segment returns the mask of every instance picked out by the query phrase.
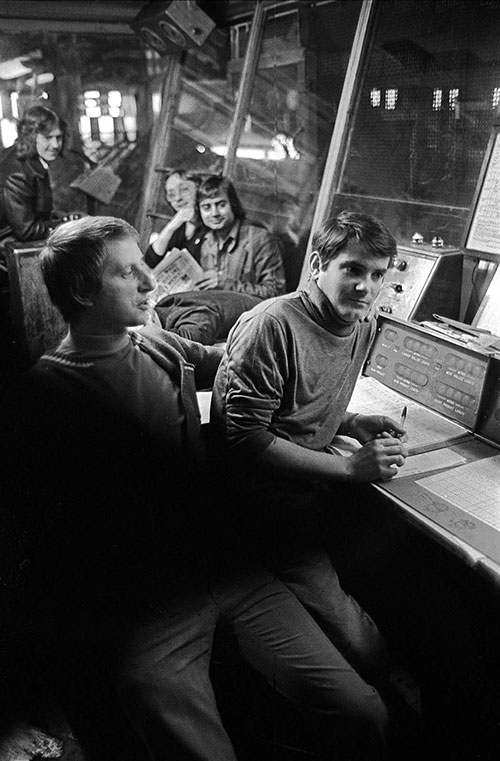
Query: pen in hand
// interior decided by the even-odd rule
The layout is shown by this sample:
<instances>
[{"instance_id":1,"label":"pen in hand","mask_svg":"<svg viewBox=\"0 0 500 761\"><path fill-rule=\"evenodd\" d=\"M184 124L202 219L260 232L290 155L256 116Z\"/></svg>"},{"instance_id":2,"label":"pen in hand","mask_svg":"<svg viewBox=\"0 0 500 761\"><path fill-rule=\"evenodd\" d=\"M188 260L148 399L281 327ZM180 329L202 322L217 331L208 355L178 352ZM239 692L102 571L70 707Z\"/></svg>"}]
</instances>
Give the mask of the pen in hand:
<instances>
[{"instance_id":1,"label":"pen in hand","mask_svg":"<svg viewBox=\"0 0 500 761\"><path fill-rule=\"evenodd\" d=\"M406 422L407 412L407 406L404 406L400 418L400 428L404 428ZM398 434L398 438L402 438L406 435L404 434Z\"/></svg>"},{"instance_id":2,"label":"pen in hand","mask_svg":"<svg viewBox=\"0 0 500 761\"><path fill-rule=\"evenodd\" d=\"M407 406L405 406L402 411L400 421L400 426L403 427L404 427L406 421L407 413Z\"/></svg>"}]
</instances>

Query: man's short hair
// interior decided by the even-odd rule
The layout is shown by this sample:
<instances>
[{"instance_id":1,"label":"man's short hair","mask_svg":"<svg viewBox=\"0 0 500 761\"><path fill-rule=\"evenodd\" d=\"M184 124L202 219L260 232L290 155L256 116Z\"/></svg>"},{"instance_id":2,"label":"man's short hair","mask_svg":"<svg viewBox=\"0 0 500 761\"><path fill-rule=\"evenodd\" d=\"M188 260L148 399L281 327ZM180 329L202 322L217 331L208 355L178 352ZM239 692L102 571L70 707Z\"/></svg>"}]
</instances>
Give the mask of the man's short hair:
<instances>
[{"instance_id":1,"label":"man's short hair","mask_svg":"<svg viewBox=\"0 0 500 761\"><path fill-rule=\"evenodd\" d=\"M363 213L344 210L335 217L328 220L313 236L312 242L313 250L319 254L322 269L326 268L329 262L337 256L346 246L351 241L358 241L368 252L377 257L394 259L397 253L396 240L392 234L382 222L374 217Z\"/></svg>"},{"instance_id":2,"label":"man's short hair","mask_svg":"<svg viewBox=\"0 0 500 761\"><path fill-rule=\"evenodd\" d=\"M56 113L49 108L40 105L36 105L28 109L19 122L18 127L18 136L15 143L16 155L20 158L29 158L37 155L36 142L37 133L47 135L56 128L62 129L63 137L63 143L67 132L66 124Z\"/></svg>"},{"instance_id":3,"label":"man's short hair","mask_svg":"<svg viewBox=\"0 0 500 761\"><path fill-rule=\"evenodd\" d=\"M245 216L245 212L232 182L226 177L222 175L211 175L203 180L197 191L197 206L205 199L213 198L219 195L224 191L227 195L231 209L234 216L237 220L243 220Z\"/></svg>"},{"instance_id":4,"label":"man's short hair","mask_svg":"<svg viewBox=\"0 0 500 761\"><path fill-rule=\"evenodd\" d=\"M137 241L139 236L136 230L127 222L119 218L104 216L88 216L81 219L62 224L50 234L40 256L42 273L52 302L60 311L66 322L72 322L84 308L78 298L93 292L99 292L102 286L102 275L106 260L108 242L124 238L132 238Z\"/></svg>"}]
</instances>

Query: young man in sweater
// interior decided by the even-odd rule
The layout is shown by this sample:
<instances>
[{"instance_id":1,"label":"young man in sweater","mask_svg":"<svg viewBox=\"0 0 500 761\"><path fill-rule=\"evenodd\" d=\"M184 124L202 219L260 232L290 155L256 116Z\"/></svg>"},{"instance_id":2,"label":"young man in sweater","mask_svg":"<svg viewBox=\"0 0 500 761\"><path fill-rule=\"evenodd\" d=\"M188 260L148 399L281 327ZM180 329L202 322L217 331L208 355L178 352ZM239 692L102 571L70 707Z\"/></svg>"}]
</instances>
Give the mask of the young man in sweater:
<instances>
[{"instance_id":1,"label":"young man in sweater","mask_svg":"<svg viewBox=\"0 0 500 761\"><path fill-rule=\"evenodd\" d=\"M42 357L26 381L17 387L11 462L16 474L12 502L18 506L17 525L27 525L30 573L26 584L40 609L40 626L47 629L43 644L57 636L57 642L96 655L109 672L131 721L155 761L171 758L177 761L236 761L234 749L219 715L209 670L214 631L220 622L228 624L246 661L307 717L324 758L344 758L373 761L384 758L387 714L378 692L356 675L289 589L261 567L235 553L218 519L210 471L206 464L195 390L212 384L221 353L149 325L150 295L156 285L137 245L137 234L126 222L109 217L88 217L62 226L50 236L42 256L43 273L50 295L69 324L69 333L56 350Z\"/></svg>"},{"instance_id":2,"label":"young man in sweater","mask_svg":"<svg viewBox=\"0 0 500 761\"><path fill-rule=\"evenodd\" d=\"M378 220L362 214L343 212L315 234L310 260L310 279L305 289L263 303L241 317L230 334L214 387L211 416L213 434L236 475L229 485L228 505L240 505L238 516L246 530L242 539L299 598L344 657L372 685L382 678L386 659L384 642L372 620L342 588L322 539L324 514L333 512L346 484L390 479L404 463L407 451L399 436L405 433L396 421L381 415L369 416L345 412L375 331L375 320L368 317L396 249L394 237ZM334 454L330 444L338 433L356 438L362 446L350 457ZM244 492L238 492L238 484L244 484Z\"/></svg>"},{"instance_id":3,"label":"young man in sweater","mask_svg":"<svg viewBox=\"0 0 500 761\"><path fill-rule=\"evenodd\" d=\"M347 413L352 391L366 358L376 327L371 308L397 249L394 238L381 222L364 214L345 211L330 220L315 234L309 260L310 278L303 290L268 301L242 316L230 334L214 387L212 410L212 432L224 449L223 467L228 485L228 519L237 513L242 541L294 592L349 663L369 683L383 687L386 648L377 627L340 583L337 570L371 607L399 652L403 652L420 685L425 749L417 749L417 757L470 759L485 718L481 718L481 662L472 619L464 608L460 585L445 576L444 568L431 568L419 549L418 535L402 530L386 511L375 517L379 502L362 484L392 479L407 457L402 425L386 416ZM337 434L356 439L351 456L344 456L331 444ZM368 562L363 554L363 533L370 530ZM373 524L380 528L374 537Z\"/></svg>"}]
</instances>

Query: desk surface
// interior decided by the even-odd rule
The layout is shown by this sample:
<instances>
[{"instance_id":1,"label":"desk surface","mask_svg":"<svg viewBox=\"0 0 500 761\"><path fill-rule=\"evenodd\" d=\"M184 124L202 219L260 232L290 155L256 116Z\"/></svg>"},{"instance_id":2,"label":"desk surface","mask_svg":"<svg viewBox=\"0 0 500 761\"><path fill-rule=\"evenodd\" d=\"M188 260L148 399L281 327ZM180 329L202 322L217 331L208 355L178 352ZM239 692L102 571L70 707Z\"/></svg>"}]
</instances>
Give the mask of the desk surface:
<instances>
[{"instance_id":1,"label":"desk surface","mask_svg":"<svg viewBox=\"0 0 500 761\"><path fill-rule=\"evenodd\" d=\"M410 456L393 481L373 485L377 491L386 497L411 520L471 565L492 576L500 584L500 452L496 447L481 441L464 428L434 412L412 402L408 410L407 425ZM374 379L362 377L359 381L349 407L353 411L378 413L382 412L398 419L402 406L408 402L402 395L384 386Z\"/></svg>"},{"instance_id":2,"label":"desk surface","mask_svg":"<svg viewBox=\"0 0 500 761\"><path fill-rule=\"evenodd\" d=\"M500 450L479 440L463 427L389 389L374 378L361 377L358 382L348 409L366 414L386 414L398 420L403 406L408 405L407 427L410 456L396 478L389 482L373 484L373 488L409 521L417 526L468 564L500 584ZM199 392L198 396L203 422L208 424L211 392ZM339 442L339 451L349 455L358 445L342 436ZM456 487L455 495L449 488L450 484ZM470 499L465 492L466 488L471 490ZM405 476L405 466L410 474Z\"/></svg>"}]
</instances>

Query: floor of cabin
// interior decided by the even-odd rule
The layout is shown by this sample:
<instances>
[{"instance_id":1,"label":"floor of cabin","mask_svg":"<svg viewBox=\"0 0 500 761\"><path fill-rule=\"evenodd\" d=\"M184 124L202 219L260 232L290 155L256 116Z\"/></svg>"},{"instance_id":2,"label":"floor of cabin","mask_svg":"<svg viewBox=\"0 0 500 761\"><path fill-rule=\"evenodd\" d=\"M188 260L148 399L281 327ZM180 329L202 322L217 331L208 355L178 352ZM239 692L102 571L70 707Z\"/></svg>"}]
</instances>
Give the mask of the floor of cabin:
<instances>
[{"instance_id":1,"label":"floor of cabin","mask_svg":"<svg viewBox=\"0 0 500 761\"><path fill-rule=\"evenodd\" d=\"M93 737L81 742L66 716L53 700L49 697L38 705L33 713L12 723L0 737L0 761L39 761L53 758L62 761L148 761L148 756L140 742L121 718L110 719L109 706L91 705L98 730ZM257 683L254 676L247 671L243 675L237 666L229 680L224 676L222 690L215 673L215 682L219 692L221 713L231 738L239 761L319 761L319 757L312 749L312 744L298 717L278 700L267 686ZM422 746L422 721L419 709L419 691L410 675L403 669L398 668L393 674L394 693L387 702L393 721L395 749L389 761L441 761L445 756ZM470 761L499 761L497 744L489 752L479 751L470 756Z\"/></svg>"},{"instance_id":2,"label":"floor of cabin","mask_svg":"<svg viewBox=\"0 0 500 761\"><path fill-rule=\"evenodd\" d=\"M85 699L78 720L83 719L78 731L73 727L68 717L59 706L56 699L40 690L36 698L26 701L24 711L18 711L4 727L0 739L0 761L38 761L51 758L67 761L147 761L147 754L121 714L110 709L111 701L104 695L99 699L88 681L89 694ZM214 659L213 678L224 723L233 742L239 761L313 761L318 758L298 715L281 702L269 687L230 654L227 662L216 655ZM395 723L398 742L403 750L394 760L416 761L422 757L414 751L418 746L420 731L419 700L418 689L409 674L401 669L393 672L392 683L395 689L388 703Z\"/></svg>"}]
</instances>

